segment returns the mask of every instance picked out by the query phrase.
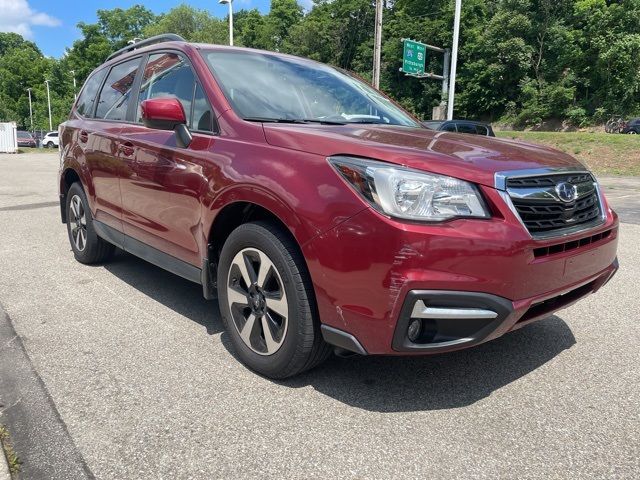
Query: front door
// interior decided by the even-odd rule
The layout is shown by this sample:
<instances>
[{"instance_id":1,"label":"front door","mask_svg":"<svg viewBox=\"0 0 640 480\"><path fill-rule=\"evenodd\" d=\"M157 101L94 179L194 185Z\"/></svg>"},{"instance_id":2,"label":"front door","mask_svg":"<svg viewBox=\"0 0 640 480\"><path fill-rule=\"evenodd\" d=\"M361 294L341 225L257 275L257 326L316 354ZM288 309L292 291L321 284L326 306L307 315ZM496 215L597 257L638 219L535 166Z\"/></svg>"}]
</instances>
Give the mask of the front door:
<instances>
[{"instance_id":1,"label":"front door","mask_svg":"<svg viewBox=\"0 0 640 480\"><path fill-rule=\"evenodd\" d=\"M127 170L121 179L124 230L126 235L190 264L201 268L202 257L199 242L203 238L201 226L201 198L208 185L203 173L207 155L215 141L211 126L212 116L209 104L187 59L178 53L166 52L149 55L141 83L136 115L137 123L125 127L121 133L123 148L121 153L126 159ZM183 106L194 139L187 149L177 147L174 132L146 128L142 123L139 105L143 100L167 96L177 98Z\"/></svg>"}]
</instances>

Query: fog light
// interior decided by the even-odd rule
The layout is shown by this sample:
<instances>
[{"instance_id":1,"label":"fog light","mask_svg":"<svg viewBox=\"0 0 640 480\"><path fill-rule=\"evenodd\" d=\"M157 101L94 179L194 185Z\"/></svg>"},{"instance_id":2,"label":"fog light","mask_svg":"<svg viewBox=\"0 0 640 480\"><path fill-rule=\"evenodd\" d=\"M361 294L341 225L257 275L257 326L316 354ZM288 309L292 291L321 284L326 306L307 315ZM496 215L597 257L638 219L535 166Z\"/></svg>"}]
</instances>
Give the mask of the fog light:
<instances>
[{"instance_id":1,"label":"fog light","mask_svg":"<svg viewBox=\"0 0 640 480\"><path fill-rule=\"evenodd\" d=\"M409 324L407 332L408 339L412 342L416 342L416 341L420 336L422 329L422 321L418 319L412 319Z\"/></svg>"}]
</instances>

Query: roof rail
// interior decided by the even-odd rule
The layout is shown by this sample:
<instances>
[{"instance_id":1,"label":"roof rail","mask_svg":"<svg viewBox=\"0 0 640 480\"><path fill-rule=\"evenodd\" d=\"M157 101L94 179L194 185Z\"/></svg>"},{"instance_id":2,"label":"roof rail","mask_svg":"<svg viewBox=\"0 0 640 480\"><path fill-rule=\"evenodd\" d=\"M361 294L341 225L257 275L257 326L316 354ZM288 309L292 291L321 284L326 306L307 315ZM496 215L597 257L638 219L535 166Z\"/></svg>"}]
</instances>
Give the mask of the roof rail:
<instances>
[{"instance_id":1,"label":"roof rail","mask_svg":"<svg viewBox=\"0 0 640 480\"><path fill-rule=\"evenodd\" d=\"M186 40L182 37L176 34L164 34L160 35L154 36L153 37L135 42L125 47L118 50L107 57L106 61L108 61L130 51L147 46L159 43L171 41L176 41L185 42Z\"/></svg>"}]
</instances>

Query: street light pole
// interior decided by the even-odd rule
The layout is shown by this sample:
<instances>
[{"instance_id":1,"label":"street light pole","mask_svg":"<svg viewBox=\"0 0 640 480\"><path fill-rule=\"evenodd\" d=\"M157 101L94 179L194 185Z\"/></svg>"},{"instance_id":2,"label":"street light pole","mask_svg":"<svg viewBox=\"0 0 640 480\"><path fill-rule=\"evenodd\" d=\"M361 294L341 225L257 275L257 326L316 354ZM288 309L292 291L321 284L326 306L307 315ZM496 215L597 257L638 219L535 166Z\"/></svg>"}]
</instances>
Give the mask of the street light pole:
<instances>
[{"instance_id":1,"label":"street light pole","mask_svg":"<svg viewBox=\"0 0 640 480\"><path fill-rule=\"evenodd\" d=\"M71 75L72 73L73 79L74 95L74 99L77 100L76 85L75 70L70 70Z\"/></svg>"},{"instance_id":2,"label":"street light pole","mask_svg":"<svg viewBox=\"0 0 640 480\"><path fill-rule=\"evenodd\" d=\"M461 9L461 0L455 0L454 30L453 35L453 41L451 59L451 67L447 109L447 119L449 120L453 119L453 114L455 90L456 73L459 37Z\"/></svg>"},{"instance_id":3,"label":"street light pole","mask_svg":"<svg viewBox=\"0 0 640 480\"><path fill-rule=\"evenodd\" d=\"M48 110L49 116L49 125L50 127L49 131L52 131L52 121L51 108L50 97L49 80L45 79L45 83L47 88Z\"/></svg>"},{"instance_id":4,"label":"street light pole","mask_svg":"<svg viewBox=\"0 0 640 480\"><path fill-rule=\"evenodd\" d=\"M31 132L33 132L33 118L32 107L31 88L27 88L29 101L30 117Z\"/></svg>"},{"instance_id":5,"label":"street light pole","mask_svg":"<svg viewBox=\"0 0 640 480\"><path fill-rule=\"evenodd\" d=\"M381 47L382 25L382 21L383 7L382 0L376 0L375 19L374 38L373 71L373 85L377 90L379 87L380 71L381 59Z\"/></svg>"},{"instance_id":6,"label":"street light pole","mask_svg":"<svg viewBox=\"0 0 640 480\"><path fill-rule=\"evenodd\" d=\"M219 4L228 4L229 6L229 45L233 47L233 9L232 4L233 0L219 0Z\"/></svg>"}]
</instances>

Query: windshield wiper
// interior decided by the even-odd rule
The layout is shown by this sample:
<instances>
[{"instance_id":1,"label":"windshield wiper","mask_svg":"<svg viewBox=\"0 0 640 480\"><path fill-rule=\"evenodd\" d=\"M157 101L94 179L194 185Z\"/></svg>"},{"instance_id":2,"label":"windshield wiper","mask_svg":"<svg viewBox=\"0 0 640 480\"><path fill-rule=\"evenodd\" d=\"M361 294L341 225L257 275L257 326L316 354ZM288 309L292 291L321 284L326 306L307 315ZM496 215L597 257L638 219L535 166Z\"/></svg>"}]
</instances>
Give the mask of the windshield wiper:
<instances>
[{"instance_id":1,"label":"windshield wiper","mask_svg":"<svg viewBox=\"0 0 640 480\"><path fill-rule=\"evenodd\" d=\"M344 125L348 122L341 122L328 120L318 119L292 119L282 118L260 117L244 117L243 119L247 121L261 122L268 123L285 123L296 124L317 123L327 125Z\"/></svg>"}]
</instances>

